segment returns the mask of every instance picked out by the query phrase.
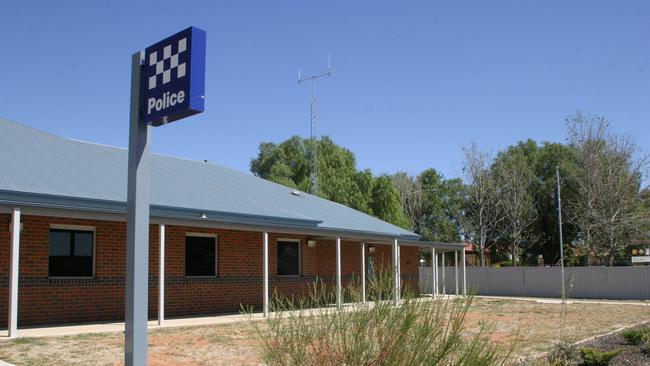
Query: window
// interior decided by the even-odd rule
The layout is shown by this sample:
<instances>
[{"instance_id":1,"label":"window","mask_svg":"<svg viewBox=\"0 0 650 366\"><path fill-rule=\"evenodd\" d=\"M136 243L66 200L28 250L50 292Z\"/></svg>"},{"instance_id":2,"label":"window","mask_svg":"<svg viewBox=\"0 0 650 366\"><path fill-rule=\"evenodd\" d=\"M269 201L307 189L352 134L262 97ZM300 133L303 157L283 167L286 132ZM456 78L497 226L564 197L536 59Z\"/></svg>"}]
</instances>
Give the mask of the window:
<instances>
[{"instance_id":1,"label":"window","mask_svg":"<svg viewBox=\"0 0 650 366\"><path fill-rule=\"evenodd\" d=\"M49 277L93 277L93 272L94 232L90 231L55 229L51 229L49 235Z\"/></svg>"},{"instance_id":2,"label":"window","mask_svg":"<svg viewBox=\"0 0 650 366\"><path fill-rule=\"evenodd\" d=\"M216 238L213 236L186 236L185 265L185 270L186 276L216 276Z\"/></svg>"},{"instance_id":3,"label":"window","mask_svg":"<svg viewBox=\"0 0 650 366\"><path fill-rule=\"evenodd\" d=\"M278 241L277 248L277 266L278 264L277 273L281 276L296 276L300 275L300 243L291 241Z\"/></svg>"}]
</instances>

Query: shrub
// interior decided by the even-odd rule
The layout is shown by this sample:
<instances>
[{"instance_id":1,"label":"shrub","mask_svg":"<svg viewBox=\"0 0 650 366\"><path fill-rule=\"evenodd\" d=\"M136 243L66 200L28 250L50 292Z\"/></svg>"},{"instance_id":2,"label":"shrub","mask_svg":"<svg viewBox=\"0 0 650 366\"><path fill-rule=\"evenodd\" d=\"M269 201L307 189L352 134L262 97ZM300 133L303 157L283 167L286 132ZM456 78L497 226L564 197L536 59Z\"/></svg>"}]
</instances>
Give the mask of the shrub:
<instances>
[{"instance_id":1,"label":"shrub","mask_svg":"<svg viewBox=\"0 0 650 366\"><path fill-rule=\"evenodd\" d=\"M642 328L640 329L629 329L622 332L621 334L628 344L634 345L638 345L642 343L644 336L650 334L650 328Z\"/></svg>"},{"instance_id":2,"label":"shrub","mask_svg":"<svg viewBox=\"0 0 650 366\"><path fill-rule=\"evenodd\" d=\"M577 348L575 344L564 341L561 341L554 346L547 357L548 365L555 366L570 366L577 365L580 360L580 353Z\"/></svg>"},{"instance_id":3,"label":"shrub","mask_svg":"<svg viewBox=\"0 0 650 366\"><path fill-rule=\"evenodd\" d=\"M622 352L622 350L618 350L606 352L601 351L597 349L591 348L582 348L580 351L585 366L604 366L608 365L611 360Z\"/></svg>"},{"instance_id":4,"label":"shrub","mask_svg":"<svg viewBox=\"0 0 650 366\"><path fill-rule=\"evenodd\" d=\"M650 332L648 332L644 334L642 338L642 343L641 347L642 353L643 353L647 356L650 356Z\"/></svg>"},{"instance_id":5,"label":"shrub","mask_svg":"<svg viewBox=\"0 0 650 366\"><path fill-rule=\"evenodd\" d=\"M412 292L406 291L399 306L394 306L393 298L394 280L391 272L382 272L368 284L368 293L372 293L375 302L363 304L357 301L339 309L330 305L313 312L309 309L310 305L333 304L336 295L326 286L314 284L307 299L290 301L276 296L271 304L272 315L264 322L251 322L263 343L260 350L261 361L270 365L385 365L502 365L507 362L512 349L502 349L492 343L489 337L493 328L484 324L476 331L468 331L465 324L467 312L473 301L472 296L435 301L415 298ZM351 296L356 296L357 290L346 291Z\"/></svg>"}]
</instances>

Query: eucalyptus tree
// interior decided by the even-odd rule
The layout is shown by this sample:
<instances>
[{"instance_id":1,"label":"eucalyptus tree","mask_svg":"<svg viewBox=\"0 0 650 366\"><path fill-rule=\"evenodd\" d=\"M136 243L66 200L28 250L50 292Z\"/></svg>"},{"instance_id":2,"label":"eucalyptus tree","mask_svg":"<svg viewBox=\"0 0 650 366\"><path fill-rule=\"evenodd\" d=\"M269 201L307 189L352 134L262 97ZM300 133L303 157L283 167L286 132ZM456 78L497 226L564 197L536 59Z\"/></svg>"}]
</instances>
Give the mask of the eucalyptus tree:
<instances>
[{"instance_id":1,"label":"eucalyptus tree","mask_svg":"<svg viewBox=\"0 0 650 366\"><path fill-rule=\"evenodd\" d=\"M630 240L641 234L650 217L648 211L644 209L640 192L642 175L642 171L647 162L646 158L634 158L639 149L630 139L622 136L609 136L602 159L599 163L599 172L596 188L598 193L596 201L594 213L596 224L596 232L599 238L596 246L599 253L606 258L608 266L614 265L615 258L626 247Z\"/></svg>"},{"instance_id":2,"label":"eucalyptus tree","mask_svg":"<svg viewBox=\"0 0 650 366\"><path fill-rule=\"evenodd\" d=\"M343 204L403 227L408 227L407 220L402 210L397 189L392 184L390 178L384 177L375 178L369 170L357 170L355 156L351 151L334 143L328 136L317 140L305 139L298 136L294 136L280 143L262 142L259 146L259 151L256 158L251 159L250 170L254 175L280 184L306 192L310 191L311 185L310 177L312 144L317 142L319 151L317 163L319 173L318 196L336 202Z\"/></svg>"},{"instance_id":3,"label":"eucalyptus tree","mask_svg":"<svg viewBox=\"0 0 650 366\"><path fill-rule=\"evenodd\" d=\"M513 266L517 265L519 257L523 254L522 250L530 246L535 238L531 227L537 217L534 202L533 188L534 184L534 174L527 161L527 157L518 150L506 150L499 154L492 168L494 176L499 183L497 187L497 195L500 206L501 219L502 237L509 240Z\"/></svg>"},{"instance_id":4,"label":"eucalyptus tree","mask_svg":"<svg viewBox=\"0 0 650 366\"><path fill-rule=\"evenodd\" d=\"M570 145L574 150L574 178L577 189L574 199L570 203L570 217L579 229L589 257L589 264L593 264L597 258L605 258L608 265L614 265L617 254L621 253L632 238L640 233L650 219L648 212L644 209L641 193L641 184L648 161L647 157L642 156L642 150L628 137L612 133L606 118L598 116L587 116L579 112L567 121Z\"/></svg>"},{"instance_id":5,"label":"eucalyptus tree","mask_svg":"<svg viewBox=\"0 0 650 366\"><path fill-rule=\"evenodd\" d=\"M500 213L501 205L498 196L498 184L490 169L492 159L489 153L480 151L476 144L472 143L469 148L464 149L465 157L463 168L466 187L464 197L465 204L458 214L458 221L462 229L462 235L465 240L473 244L479 250L479 262L482 267L486 264L485 257L488 247L496 242L498 238L493 236L497 231L498 226L503 219Z\"/></svg>"}]
</instances>

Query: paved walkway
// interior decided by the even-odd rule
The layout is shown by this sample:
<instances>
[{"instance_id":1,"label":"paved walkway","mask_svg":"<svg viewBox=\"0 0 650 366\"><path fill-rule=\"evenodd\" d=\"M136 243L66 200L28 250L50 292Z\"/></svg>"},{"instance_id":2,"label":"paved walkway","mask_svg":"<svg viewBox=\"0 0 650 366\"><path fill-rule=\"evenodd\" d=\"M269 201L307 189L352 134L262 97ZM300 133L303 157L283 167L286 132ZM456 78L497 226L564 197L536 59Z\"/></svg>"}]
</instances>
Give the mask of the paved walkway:
<instances>
[{"instance_id":1,"label":"paved walkway","mask_svg":"<svg viewBox=\"0 0 650 366\"><path fill-rule=\"evenodd\" d=\"M19 328L18 333L18 337L43 337L73 335L91 333L119 332L123 332L125 327L125 322L108 322L106 323L98 323L54 326L44 327L33 327ZM264 320L262 312L249 315L236 314L212 316L185 318L175 318L165 319L162 325L158 325L157 320L148 322L148 329L152 330L157 329L192 326L229 324L251 320ZM326 311L330 311L335 308L331 306L324 308L317 308L304 310L302 314L311 315L317 315ZM352 311L356 309L356 304L343 304L343 311ZM9 340L7 329L0 332L0 341L5 340ZM367 302L367 306L374 306L374 302ZM423 298L423 300L430 301L430 298ZM271 318L276 314L270 313Z\"/></svg>"},{"instance_id":2,"label":"paved walkway","mask_svg":"<svg viewBox=\"0 0 650 366\"><path fill-rule=\"evenodd\" d=\"M581 303L594 304L624 305L650 306L650 301L646 300L610 300L588 299L567 299L567 304ZM531 301L539 303L557 304L561 304L562 300L558 298L548 298L528 297L490 296L476 295L475 298L496 299L508 300Z\"/></svg>"},{"instance_id":3,"label":"paved walkway","mask_svg":"<svg viewBox=\"0 0 650 366\"><path fill-rule=\"evenodd\" d=\"M20 328L18 331L18 337L43 337L73 335L88 333L123 332L125 327L125 322L109 322L107 323L101 323L55 326L48 327ZM238 314L224 315L204 317L182 318L176 319L167 319L159 326L157 321L149 321L148 326L149 330L166 328L190 326L229 324L250 319L263 319L262 313L256 313L251 316ZM0 341L10 339L6 330L0 331Z\"/></svg>"},{"instance_id":4,"label":"paved walkway","mask_svg":"<svg viewBox=\"0 0 650 366\"><path fill-rule=\"evenodd\" d=\"M103 323L68 325L44 327L20 328L18 331L18 337L43 337L73 335L91 333L118 332L123 332L125 326L124 322L109 322ZM162 325L158 325L157 321L149 321L148 326L149 330L179 327L210 325L231 324L242 321L253 319L259 320L263 319L262 313L255 313L251 315L234 314L202 317L182 318L176 318L166 319ZM531 301L540 303L557 304L561 304L561 299L551 298L517 297L493 296L476 296L476 298L509 300L520 301ZM566 303L586 303L620 305L629 305L650 306L650 301L623 301L601 300L588 300L570 299ZM325 311L334 309L331 307L306 310L306 314L311 315L316 315ZM0 332L0 341L9 339L6 329ZM344 309L354 310L354 304L345 304ZM420 299L430 301L431 297L426 294ZM447 297L452 298L456 295L449 295L445 296L439 295L438 300ZM374 305L370 301L369 306Z\"/></svg>"}]
</instances>

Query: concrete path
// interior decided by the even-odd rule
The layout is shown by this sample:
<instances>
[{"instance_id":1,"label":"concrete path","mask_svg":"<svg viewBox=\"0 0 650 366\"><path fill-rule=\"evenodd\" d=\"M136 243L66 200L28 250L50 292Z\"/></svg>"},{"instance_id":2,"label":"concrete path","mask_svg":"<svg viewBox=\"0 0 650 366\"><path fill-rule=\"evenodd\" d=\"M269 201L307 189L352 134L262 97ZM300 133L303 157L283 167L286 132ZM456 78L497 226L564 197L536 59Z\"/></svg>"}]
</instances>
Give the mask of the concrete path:
<instances>
[{"instance_id":1,"label":"concrete path","mask_svg":"<svg viewBox=\"0 0 650 366\"><path fill-rule=\"evenodd\" d=\"M42 337L61 336L94 333L117 332L123 332L125 327L125 322L108 322L106 323L78 324L70 325L61 325L45 327L28 327L18 329L18 337ZM185 318L175 318L165 319L162 325L158 325L157 320L149 321L147 327L151 330L178 327L198 326L209 325L231 324L243 321L256 320L264 320L263 314L260 312L246 315L238 314ZM302 314L309 316L322 314L327 311L331 311L335 309L334 305L327 307L302 310ZM366 305L351 303L343 304L342 311L354 311L361 306L367 306L371 307L376 304L369 300ZM0 342L4 340L9 340L7 329L0 331ZM456 297L451 295L439 295L437 299L451 298ZM431 301L431 296L424 296L419 299L422 301ZM269 313L270 318L277 315L274 313ZM297 315L299 311L295 311L292 315ZM290 314L286 311L285 316Z\"/></svg>"},{"instance_id":2,"label":"concrete path","mask_svg":"<svg viewBox=\"0 0 650 366\"><path fill-rule=\"evenodd\" d=\"M609 300L587 299L567 299L567 304L581 303L592 304L622 305L650 306L650 301L644 300ZM548 298L526 297L493 296L489 296L477 295L476 298L510 300L527 301L531 301L539 303L556 304L561 304L562 300L558 298Z\"/></svg>"},{"instance_id":3,"label":"concrete path","mask_svg":"<svg viewBox=\"0 0 650 366\"><path fill-rule=\"evenodd\" d=\"M18 330L18 337L43 337L73 335L90 333L123 332L125 326L124 322L110 322L106 323L100 323L43 327L22 328ZM158 325L157 321L149 321L148 326L150 330L178 327L229 324L250 320L264 320L262 313L255 313L251 315L234 314L202 317L166 319L162 325ZM476 298L511 300L553 304L561 304L561 299L551 298L516 297L492 296L476 296ZM650 301L619 301L597 300L581 300L571 299L566 303L586 303L620 305L631 305L650 306ZM330 307L305 310L304 315L316 315L334 308ZM7 331L3 329L0 333L0 341L9 340ZM344 304L344 310L352 311L356 308L354 304ZM437 299L455 298L455 295L439 295ZM421 300L431 301L431 297L424 294ZM368 302L368 306L373 306L373 302ZM272 312L269 316L275 316Z\"/></svg>"},{"instance_id":4,"label":"concrete path","mask_svg":"<svg viewBox=\"0 0 650 366\"><path fill-rule=\"evenodd\" d=\"M73 335L91 333L119 332L123 332L125 327L125 322L109 322L105 323L80 324L72 325L66 325L43 327L32 327L20 328L18 331L18 337L43 337ZM174 318L166 319L161 326L156 320L148 322L148 329L153 330L158 329L178 327L231 324L243 321L256 320L264 320L262 312L249 315L236 314L186 318ZM301 314L308 315L316 315L321 314L327 311L331 311L335 308L331 305L330 307L318 308L303 310ZM363 304L343 304L343 311L353 311ZM0 341L5 340L9 340L7 329L0 332ZM367 306L374 306L374 302L366 302ZM269 313L270 318L276 316L275 313ZM429 299L423 298L424 301L432 301Z\"/></svg>"},{"instance_id":5,"label":"concrete path","mask_svg":"<svg viewBox=\"0 0 650 366\"><path fill-rule=\"evenodd\" d=\"M22 328L18 330L18 337L43 337L73 335L88 333L123 332L125 327L125 322L111 322L109 323L99 323L75 325L67 325L46 327L30 328ZM262 313L256 313L251 316L238 314L188 318L172 319L166 319L160 326L157 321L148 321L148 327L150 330L176 327L210 325L229 324L251 319L263 319ZM8 335L6 330L0 332L0 340L9 340Z\"/></svg>"}]
</instances>

